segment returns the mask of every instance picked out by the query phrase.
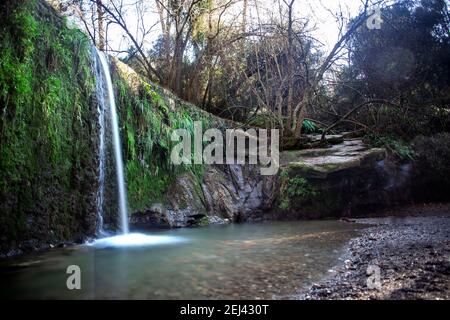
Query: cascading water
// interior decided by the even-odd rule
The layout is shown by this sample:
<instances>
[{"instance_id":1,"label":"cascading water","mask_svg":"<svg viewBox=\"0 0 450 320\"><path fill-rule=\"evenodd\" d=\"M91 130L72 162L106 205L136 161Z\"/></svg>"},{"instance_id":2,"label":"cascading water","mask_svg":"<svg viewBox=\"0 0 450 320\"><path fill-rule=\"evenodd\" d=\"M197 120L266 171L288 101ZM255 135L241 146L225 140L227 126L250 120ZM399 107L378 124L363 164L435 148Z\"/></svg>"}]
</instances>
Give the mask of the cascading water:
<instances>
[{"instance_id":1,"label":"cascading water","mask_svg":"<svg viewBox=\"0 0 450 320\"><path fill-rule=\"evenodd\" d=\"M87 244L101 248L106 247L118 247L149 246L165 244L177 243L185 240L181 237L148 235L136 233L129 233L127 205L127 197L123 166L121 145L114 94L109 66L105 54L99 51L94 47L93 57L96 76L96 86L98 103L99 121L100 130L99 139L99 188L97 197L97 201L99 224L98 233L101 237L106 235L103 228L103 210L105 203L106 155L106 132L107 120L109 117L112 130L112 138L116 167L115 171L118 185L119 209L119 216L123 235L101 238Z\"/></svg>"},{"instance_id":2,"label":"cascading water","mask_svg":"<svg viewBox=\"0 0 450 320\"><path fill-rule=\"evenodd\" d=\"M98 111L99 133L99 177L98 175L99 186L97 196L97 201L98 229L98 234L101 236L105 234L103 227L103 212L104 204L105 182L106 160L105 137L105 107L103 76L98 64L97 53L97 49L93 45L93 56L94 68L96 75L96 88L98 103L97 109Z\"/></svg>"},{"instance_id":3,"label":"cascading water","mask_svg":"<svg viewBox=\"0 0 450 320\"><path fill-rule=\"evenodd\" d=\"M116 174L118 187L119 207L121 230L126 235L129 231L128 220L126 187L125 185L121 145L117 114L114 94L109 66L108 62L104 53L95 49L94 61L95 65L97 82L97 89L100 131L99 156L99 188L97 201L99 220L99 233L103 234L103 211L104 199L105 177L105 116L106 108L109 107L109 111L111 123L113 139L113 144L116 167Z\"/></svg>"}]
</instances>

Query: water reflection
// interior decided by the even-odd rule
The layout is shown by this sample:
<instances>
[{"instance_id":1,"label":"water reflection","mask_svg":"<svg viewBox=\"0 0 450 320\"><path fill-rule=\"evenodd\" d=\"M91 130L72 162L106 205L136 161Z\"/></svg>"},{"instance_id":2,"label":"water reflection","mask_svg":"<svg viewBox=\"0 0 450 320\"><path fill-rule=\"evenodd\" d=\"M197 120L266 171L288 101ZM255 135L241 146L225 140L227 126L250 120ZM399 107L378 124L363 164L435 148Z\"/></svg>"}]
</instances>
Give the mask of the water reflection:
<instances>
[{"instance_id":1,"label":"water reflection","mask_svg":"<svg viewBox=\"0 0 450 320\"><path fill-rule=\"evenodd\" d=\"M344 245L363 226L336 221L303 221L299 222L277 222L175 230L160 232L149 235L133 235L128 239L109 239L102 244L102 240L97 241L97 245L88 245L2 261L0 278L1 296L11 298L44 298L166 299L245 299L271 298L293 294L303 287L324 276L332 266L336 264ZM67 275L65 271L69 264L80 265L82 272L82 290L67 290L65 286ZM129 245L143 241L158 245Z\"/></svg>"}]
</instances>

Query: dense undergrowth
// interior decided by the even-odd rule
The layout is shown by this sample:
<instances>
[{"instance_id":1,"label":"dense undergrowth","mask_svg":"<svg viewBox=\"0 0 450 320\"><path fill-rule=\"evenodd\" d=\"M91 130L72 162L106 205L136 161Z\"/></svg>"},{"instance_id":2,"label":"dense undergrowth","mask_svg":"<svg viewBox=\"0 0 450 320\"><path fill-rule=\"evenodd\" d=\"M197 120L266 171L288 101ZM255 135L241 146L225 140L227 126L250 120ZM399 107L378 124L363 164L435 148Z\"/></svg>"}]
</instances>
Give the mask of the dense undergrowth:
<instances>
[{"instance_id":1,"label":"dense undergrowth","mask_svg":"<svg viewBox=\"0 0 450 320\"><path fill-rule=\"evenodd\" d=\"M364 137L364 141L370 145L376 147L380 147L385 148L399 160L402 161L410 161L414 160L414 152L411 146L411 141L394 136L395 135L383 134L367 133Z\"/></svg>"}]
</instances>

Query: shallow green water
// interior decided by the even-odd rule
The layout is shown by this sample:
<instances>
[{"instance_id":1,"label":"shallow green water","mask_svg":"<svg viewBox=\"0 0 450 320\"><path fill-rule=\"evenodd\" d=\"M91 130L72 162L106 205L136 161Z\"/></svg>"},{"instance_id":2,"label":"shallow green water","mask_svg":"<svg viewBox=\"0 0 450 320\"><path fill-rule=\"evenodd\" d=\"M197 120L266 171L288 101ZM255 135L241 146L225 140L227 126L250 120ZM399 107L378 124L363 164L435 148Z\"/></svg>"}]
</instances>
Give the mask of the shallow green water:
<instances>
[{"instance_id":1,"label":"shallow green water","mask_svg":"<svg viewBox=\"0 0 450 320\"><path fill-rule=\"evenodd\" d=\"M298 222L277 222L207 227L203 228L160 231L152 234L175 237L183 242L137 247L111 247L101 248L85 245L0 261L0 297L5 298L53 298L70 299L75 298L124 299L233 299L282 298L294 294L304 287L328 274L330 269L336 264L346 242L357 233L358 225L335 221L302 221ZM69 265L78 265L81 269L81 290L68 290L66 286L66 270Z\"/></svg>"}]
</instances>

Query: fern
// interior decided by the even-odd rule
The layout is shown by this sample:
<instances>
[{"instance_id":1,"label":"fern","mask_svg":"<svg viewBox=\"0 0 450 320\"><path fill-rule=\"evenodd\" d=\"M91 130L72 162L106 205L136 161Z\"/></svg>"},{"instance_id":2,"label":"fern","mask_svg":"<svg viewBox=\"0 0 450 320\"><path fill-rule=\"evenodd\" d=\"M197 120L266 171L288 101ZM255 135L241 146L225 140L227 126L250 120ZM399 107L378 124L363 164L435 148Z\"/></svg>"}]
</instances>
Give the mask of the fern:
<instances>
[{"instance_id":1,"label":"fern","mask_svg":"<svg viewBox=\"0 0 450 320\"><path fill-rule=\"evenodd\" d=\"M302 127L302 131L306 133L312 133L317 132L318 128L316 124L313 121L306 119L307 120L303 120Z\"/></svg>"}]
</instances>

